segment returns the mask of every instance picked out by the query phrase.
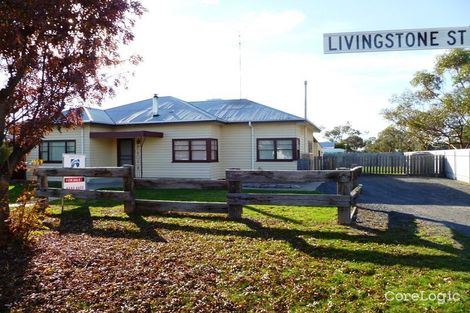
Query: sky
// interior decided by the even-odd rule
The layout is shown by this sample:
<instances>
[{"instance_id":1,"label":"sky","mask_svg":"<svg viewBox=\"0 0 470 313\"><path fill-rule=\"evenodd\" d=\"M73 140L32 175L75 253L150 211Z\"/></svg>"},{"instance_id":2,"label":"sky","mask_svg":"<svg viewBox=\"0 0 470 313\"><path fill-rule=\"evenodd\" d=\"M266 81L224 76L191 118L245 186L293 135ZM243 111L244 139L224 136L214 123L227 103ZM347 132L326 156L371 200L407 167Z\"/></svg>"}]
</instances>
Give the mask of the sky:
<instances>
[{"instance_id":1,"label":"sky","mask_svg":"<svg viewBox=\"0 0 470 313\"><path fill-rule=\"evenodd\" d=\"M411 87L409 83L415 71L432 69L435 58L446 50L433 50L331 54L323 54L323 33L470 26L470 0L408 0L302 1L263 0L259 1L189 0L140 0L148 11L138 21L134 30L135 40L123 49L124 54L140 54L144 60L137 67L120 69L130 75L126 87L117 89L115 98L107 99L102 105L106 108L151 98L155 92L161 96L172 96L187 101L246 98L303 117L304 113L304 81L307 81L307 118L323 129L327 130L350 121L353 127L362 131L365 137L374 136L389 124L381 115L382 110L392 106L390 98ZM321 133L316 135L320 141L324 139Z\"/></svg>"}]
</instances>

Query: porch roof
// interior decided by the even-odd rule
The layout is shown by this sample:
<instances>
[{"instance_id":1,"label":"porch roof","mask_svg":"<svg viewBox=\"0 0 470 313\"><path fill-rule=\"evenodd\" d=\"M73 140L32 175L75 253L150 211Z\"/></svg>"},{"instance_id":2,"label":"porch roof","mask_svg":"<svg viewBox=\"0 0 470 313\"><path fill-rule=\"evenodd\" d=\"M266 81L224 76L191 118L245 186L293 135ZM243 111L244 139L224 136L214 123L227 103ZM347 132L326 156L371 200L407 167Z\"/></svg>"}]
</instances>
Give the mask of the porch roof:
<instances>
[{"instance_id":1,"label":"porch roof","mask_svg":"<svg viewBox=\"0 0 470 313\"><path fill-rule=\"evenodd\" d=\"M90 138L134 138L151 137L162 138L164 133L160 132L148 131L115 131L117 132L110 131L106 131L104 132L90 132Z\"/></svg>"}]
</instances>

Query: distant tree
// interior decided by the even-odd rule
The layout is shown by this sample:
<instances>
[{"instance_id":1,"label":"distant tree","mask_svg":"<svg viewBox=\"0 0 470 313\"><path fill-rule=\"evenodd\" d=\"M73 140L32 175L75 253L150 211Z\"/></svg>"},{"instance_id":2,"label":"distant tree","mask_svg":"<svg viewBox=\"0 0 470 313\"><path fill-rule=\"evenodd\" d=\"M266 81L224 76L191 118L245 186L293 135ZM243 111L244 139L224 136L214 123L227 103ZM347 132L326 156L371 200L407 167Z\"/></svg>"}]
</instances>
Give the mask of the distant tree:
<instances>
[{"instance_id":1,"label":"distant tree","mask_svg":"<svg viewBox=\"0 0 470 313\"><path fill-rule=\"evenodd\" d=\"M364 140L364 149L367 153L368 152L370 151L370 147L376 142L377 138L372 136L373 137L370 137Z\"/></svg>"},{"instance_id":2,"label":"distant tree","mask_svg":"<svg viewBox=\"0 0 470 313\"><path fill-rule=\"evenodd\" d=\"M392 102L396 104L395 107L384 111L385 118L393 122L397 128L402 130L423 148L436 148L444 146L456 148L470 148L470 50L455 49L437 57L433 72L423 71L417 72L411 82L414 91L405 91L402 95L393 97Z\"/></svg>"},{"instance_id":3,"label":"distant tree","mask_svg":"<svg viewBox=\"0 0 470 313\"><path fill-rule=\"evenodd\" d=\"M346 122L346 124L342 125L336 126L331 130L325 132L325 137L330 141L335 143L335 147L344 149L347 151L356 151L364 146L364 140L360 136L362 131L353 128L350 122Z\"/></svg>"},{"instance_id":4,"label":"distant tree","mask_svg":"<svg viewBox=\"0 0 470 313\"><path fill-rule=\"evenodd\" d=\"M365 146L364 139L362 138L358 135L353 135L348 137L342 142L346 145L345 146L347 151L357 151L364 147Z\"/></svg>"},{"instance_id":5,"label":"distant tree","mask_svg":"<svg viewBox=\"0 0 470 313\"><path fill-rule=\"evenodd\" d=\"M349 121L344 125L335 126L331 131L326 131L324 135L330 142L340 143L342 142L348 137L361 135L360 131L353 128L352 127L351 123Z\"/></svg>"},{"instance_id":6,"label":"distant tree","mask_svg":"<svg viewBox=\"0 0 470 313\"><path fill-rule=\"evenodd\" d=\"M8 232L7 220L9 215L8 190L11 175L24 156L40 143L41 139L55 127L70 128L80 124L80 107L84 102L99 101L104 94L113 94L113 88L119 84L120 78L115 76L112 81L105 78L103 68L122 64L123 60L118 51L119 46L130 42L134 39L131 30L137 16L141 15L144 9L138 1L126 0L30 0L26 1L14 0L0 1L0 127L1 131L0 136L0 237ZM62 114L66 105L74 104L67 115ZM137 63L139 58L131 58L131 62Z\"/></svg>"},{"instance_id":7,"label":"distant tree","mask_svg":"<svg viewBox=\"0 0 470 313\"><path fill-rule=\"evenodd\" d=\"M424 148L414 137L408 134L404 131L397 128L393 126L389 126L378 134L377 138L373 138L373 140L367 140L365 146L365 150L369 152L399 152L419 150L423 150Z\"/></svg>"}]
</instances>

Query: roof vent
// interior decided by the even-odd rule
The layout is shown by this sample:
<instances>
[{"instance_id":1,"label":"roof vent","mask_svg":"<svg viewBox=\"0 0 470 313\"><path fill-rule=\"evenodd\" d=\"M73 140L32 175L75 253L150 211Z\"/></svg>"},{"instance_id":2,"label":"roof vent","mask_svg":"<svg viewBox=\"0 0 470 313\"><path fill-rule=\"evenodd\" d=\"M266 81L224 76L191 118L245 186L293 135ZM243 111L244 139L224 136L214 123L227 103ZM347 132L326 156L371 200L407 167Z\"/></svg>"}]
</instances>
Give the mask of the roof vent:
<instances>
[{"instance_id":1,"label":"roof vent","mask_svg":"<svg viewBox=\"0 0 470 313\"><path fill-rule=\"evenodd\" d=\"M154 94L152 104L152 113L153 117L155 117L159 116L158 112L159 106L158 99L158 95L156 94Z\"/></svg>"}]
</instances>

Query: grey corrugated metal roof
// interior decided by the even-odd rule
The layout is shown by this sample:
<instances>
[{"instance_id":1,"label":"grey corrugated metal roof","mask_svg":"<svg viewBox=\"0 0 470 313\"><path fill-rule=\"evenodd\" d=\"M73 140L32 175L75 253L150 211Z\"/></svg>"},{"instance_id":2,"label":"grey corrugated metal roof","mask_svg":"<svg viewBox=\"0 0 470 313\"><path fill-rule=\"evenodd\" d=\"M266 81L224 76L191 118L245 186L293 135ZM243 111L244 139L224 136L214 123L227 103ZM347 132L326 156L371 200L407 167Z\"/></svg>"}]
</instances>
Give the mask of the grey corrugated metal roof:
<instances>
[{"instance_id":1,"label":"grey corrugated metal roof","mask_svg":"<svg viewBox=\"0 0 470 313\"><path fill-rule=\"evenodd\" d=\"M82 116L83 122L90 122L104 124L114 124L114 122L104 110L99 109L95 108L85 107Z\"/></svg>"},{"instance_id":2,"label":"grey corrugated metal roof","mask_svg":"<svg viewBox=\"0 0 470 313\"><path fill-rule=\"evenodd\" d=\"M84 122L99 123L113 125L150 124L170 123L179 122L191 122L218 121L223 123L252 122L272 122L295 121L305 121L318 130L314 124L302 118L246 99L226 100L212 100L191 102L187 102L173 97L168 96L164 97L159 97L159 116L153 116L152 111L152 98L104 110L93 108L85 108L83 116Z\"/></svg>"},{"instance_id":3,"label":"grey corrugated metal roof","mask_svg":"<svg viewBox=\"0 0 470 313\"><path fill-rule=\"evenodd\" d=\"M323 150L324 155L331 154L336 154L345 153L345 149L339 148L334 148L332 149L327 149Z\"/></svg>"},{"instance_id":4,"label":"grey corrugated metal roof","mask_svg":"<svg viewBox=\"0 0 470 313\"><path fill-rule=\"evenodd\" d=\"M320 144L322 148L327 149L334 149L335 147L335 143L333 142L322 142L318 143Z\"/></svg>"},{"instance_id":5,"label":"grey corrugated metal roof","mask_svg":"<svg viewBox=\"0 0 470 313\"><path fill-rule=\"evenodd\" d=\"M183 122L206 121L213 121L218 119L216 117L188 103L173 97L161 97L158 99L159 105L158 116L153 116L152 111L152 98L136 102L105 110L115 124L120 125L134 124L151 123Z\"/></svg>"},{"instance_id":6,"label":"grey corrugated metal roof","mask_svg":"<svg viewBox=\"0 0 470 313\"><path fill-rule=\"evenodd\" d=\"M227 122L250 122L248 121L256 122L279 121L304 121L304 119L300 117L284 112L250 100L244 99L226 100L219 99L215 100L189 102L201 109Z\"/></svg>"}]
</instances>

